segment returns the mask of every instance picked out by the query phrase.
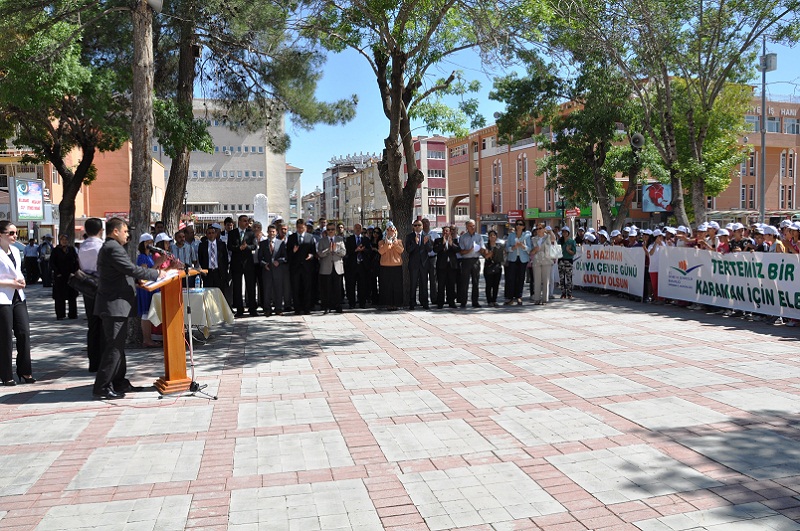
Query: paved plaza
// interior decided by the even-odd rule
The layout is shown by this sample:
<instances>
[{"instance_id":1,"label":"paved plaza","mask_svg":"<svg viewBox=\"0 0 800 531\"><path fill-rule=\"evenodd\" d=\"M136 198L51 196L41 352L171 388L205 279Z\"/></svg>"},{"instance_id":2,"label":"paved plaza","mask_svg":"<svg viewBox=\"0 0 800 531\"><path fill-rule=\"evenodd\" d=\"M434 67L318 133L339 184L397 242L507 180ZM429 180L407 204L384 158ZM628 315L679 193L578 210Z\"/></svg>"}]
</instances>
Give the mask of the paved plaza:
<instances>
[{"instance_id":1,"label":"paved plaza","mask_svg":"<svg viewBox=\"0 0 800 531\"><path fill-rule=\"evenodd\" d=\"M198 397L159 397L154 389L111 402L93 401L84 345L86 320L57 322L45 288L29 288L36 384L0 388L0 529L161 531L174 529L289 530L470 529L796 531L800 522L800 328L768 325L667 306L644 305L620 298L577 292L575 300L535 306L404 312L351 311L346 314L249 318L214 329L212 340L195 348L196 380L220 398L215 402ZM128 374L135 385L150 385L164 369L160 350L128 350Z\"/></svg>"}]
</instances>

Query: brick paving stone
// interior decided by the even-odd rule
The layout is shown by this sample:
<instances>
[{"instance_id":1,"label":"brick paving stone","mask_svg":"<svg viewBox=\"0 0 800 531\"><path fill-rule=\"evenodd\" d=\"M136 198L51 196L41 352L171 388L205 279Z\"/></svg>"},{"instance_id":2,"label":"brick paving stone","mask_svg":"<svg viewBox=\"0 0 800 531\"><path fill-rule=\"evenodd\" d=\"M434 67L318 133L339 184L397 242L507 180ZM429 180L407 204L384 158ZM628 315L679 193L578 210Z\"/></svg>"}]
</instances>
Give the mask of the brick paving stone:
<instances>
[{"instance_id":1,"label":"brick paving stone","mask_svg":"<svg viewBox=\"0 0 800 531\"><path fill-rule=\"evenodd\" d=\"M451 411L449 407L430 391L405 391L401 392L391 392L376 394L351 396L351 400L361 416L366 420L409 415L421 415Z\"/></svg>"},{"instance_id":2,"label":"brick paving stone","mask_svg":"<svg viewBox=\"0 0 800 531\"><path fill-rule=\"evenodd\" d=\"M81 528L81 512L94 512L90 526L137 530L171 528L202 529L433 529L583 529L625 531L644 521L660 529L680 529L687 518L698 518L692 529L786 529L800 519L800 482L797 415L800 411L800 331L666 306L655 306L578 291L574 301L553 300L545 309L529 305L461 311L378 312L360 309L333 316L314 315L245 319L216 327L211 342L194 344L197 376L220 400L175 396L160 400L153 389L110 403L91 400L92 376L85 371L85 322L53 322L51 293L37 285L27 288L36 384L0 388L0 529ZM163 359L148 350L129 349L128 375L136 385L149 385L163 373ZM132 513L126 506L188 498L188 508ZM560 512L535 516L528 493L545 496ZM563 328L531 326L538 321L581 323L565 337ZM435 488L412 487L399 476L427 476ZM720 514L732 521L706 528ZM504 480L486 484L497 469Z\"/></svg>"},{"instance_id":3,"label":"brick paving stone","mask_svg":"<svg viewBox=\"0 0 800 531\"><path fill-rule=\"evenodd\" d=\"M729 420L728 416L707 408L677 397L667 397L626 402L604 405L605 408L651 430L659 430L725 422Z\"/></svg>"}]
</instances>

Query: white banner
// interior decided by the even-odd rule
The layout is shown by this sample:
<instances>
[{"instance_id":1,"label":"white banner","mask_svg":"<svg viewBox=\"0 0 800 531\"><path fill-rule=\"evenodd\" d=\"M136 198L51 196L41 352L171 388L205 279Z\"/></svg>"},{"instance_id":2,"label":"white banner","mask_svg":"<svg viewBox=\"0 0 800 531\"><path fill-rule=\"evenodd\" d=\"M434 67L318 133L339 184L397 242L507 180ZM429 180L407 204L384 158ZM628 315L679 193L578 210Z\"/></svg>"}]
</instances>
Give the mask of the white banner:
<instances>
[{"instance_id":1,"label":"white banner","mask_svg":"<svg viewBox=\"0 0 800 531\"><path fill-rule=\"evenodd\" d=\"M590 246L580 246L573 264L573 285L585 287L593 287L627 293L639 297L643 296L644 282L644 264L645 260L644 249L640 247L628 248L617 246Z\"/></svg>"},{"instance_id":2,"label":"white banner","mask_svg":"<svg viewBox=\"0 0 800 531\"><path fill-rule=\"evenodd\" d=\"M659 259L659 296L727 308L785 317L800 319L800 255L795 254L746 252L726 254L688 248L665 247L661 252Z\"/></svg>"}]
</instances>

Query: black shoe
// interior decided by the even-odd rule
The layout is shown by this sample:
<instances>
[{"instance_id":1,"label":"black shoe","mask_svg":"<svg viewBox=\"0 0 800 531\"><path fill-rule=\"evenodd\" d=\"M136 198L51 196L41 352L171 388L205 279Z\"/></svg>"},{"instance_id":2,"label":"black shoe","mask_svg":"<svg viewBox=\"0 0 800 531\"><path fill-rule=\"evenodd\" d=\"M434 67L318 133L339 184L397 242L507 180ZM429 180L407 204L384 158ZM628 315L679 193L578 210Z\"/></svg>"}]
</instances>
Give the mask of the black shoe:
<instances>
[{"instance_id":1,"label":"black shoe","mask_svg":"<svg viewBox=\"0 0 800 531\"><path fill-rule=\"evenodd\" d=\"M135 386L129 383L118 392L119 393L123 394L131 392L145 392L151 389L146 387L140 386Z\"/></svg>"},{"instance_id":2,"label":"black shoe","mask_svg":"<svg viewBox=\"0 0 800 531\"><path fill-rule=\"evenodd\" d=\"M12 379L13 380L3 381L2 384L4 386L14 386L18 385L15 383L17 382Z\"/></svg>"},{"instance_id":3,"label":"black shoe","mask_svg":"<svg viewBox=\"0 0 800 531\"><path fill-rule=\"evenodd\" d=\"M323 315L325 315L329 314L329 310L327 309L326 308L323 312Z\"/></svg>"},{"instance_id":4,"label":"black shoe","mask_svg":"<svg viewBox=\"0 0 800 531\"><path fill-rule=\"evenodd\" d=\"M30 376L18 375L19 382L22 383L26 383L31 384L29 383L34 383L37 381L34 377Z\"/></svg>"},{"instance_id":5,"label":"black shoe","mask_svg":"<svg viewBox=\"0 0 800 531\"><path fill-rule=\"evenodd\" d=\"M343 309L341 308L339 308L335 310L336 313L341 314L343 313Z\"/></svg>"},{"instance_id":6,"label":"black shoe","mask_svg":"<svg viewBox=\"0 0 800 531\"><path fill-rule=\"evenodd\" d=\"M474 308L479 308L482 306L478 303L473 303L472 306Z\"/></svg>"},{"instance_id":7,"label":"black shoe","mask_svg":"<svg viewBox=\"0 0 800 531\"><path fill-rule=\"evenodd\" d=\"M125 397L125 393L117 392L110 388L105 388L98 392L93 393L93 398L103 400L110 400L121 399Z\"/></svg>"},{"instance_id":8,"label":"black shoe","mask_svg":"<svg viewBox=\"0 0 800 531\"><path fill-rule=\"evenodd\" d=\"M430 306L428 305L423 305L423 309L426 310L430 310Z\"/></svg>"},{"instance_id":9,"label":"black shoe","mask_svg":"<svg viewBox=\"0 0 800 531\"><path fill-rule=\"evenodd\" d=\"M366 309L366 303L363 303L358 306L362 309Z\"/></svg>"},{"instance_id":10,"label":"black shoe","mask_svg":"<svg viewBox=\"0 0 800 531\"><path fill-rule=\"evenodd\" d=\"M454 303L450 303L448 306L453 309L457 308L456 304Z\"/></svg>"},{"instance_id":11,"label":"black shoe","mask_svg":"<svg viewBox=\"0 0 800 531\"><path fill-rule=\"evenodd\" d=\"M437 305L437 309L443 309L443 305Z\"/></svg>"},{"instance_id":12,"label":"black shoe","mask_svg":"<svg viewBox=\"0 0 800 531\"><path fill-rule=\"evenodd\" d=\"M258 315L259 315L257 311L252 311L249 313L250 317L258 317Z\"/></svg>"},{"instance_id":13,"label":"black shoe","mask_svg":"<svg viewBox=\"0 0 800 531\"><path fill-rule=\"evenodd\" d=\"M242 310L235 312L235 318L242 318L244 317L244 313Z\"/></svg>"}]
</instances>

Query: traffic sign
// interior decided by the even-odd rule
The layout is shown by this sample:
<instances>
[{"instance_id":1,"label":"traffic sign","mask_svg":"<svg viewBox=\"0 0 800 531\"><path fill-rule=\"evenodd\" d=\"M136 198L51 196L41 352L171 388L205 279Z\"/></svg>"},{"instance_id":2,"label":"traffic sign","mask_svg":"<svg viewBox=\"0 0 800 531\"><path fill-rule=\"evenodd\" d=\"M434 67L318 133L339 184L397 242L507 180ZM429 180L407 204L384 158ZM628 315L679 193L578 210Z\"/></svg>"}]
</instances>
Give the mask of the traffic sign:
<instances>
[{"instance_id":1,"label":"traffic sign","mask_svg":"<svg viewBox=\"0 0 800 531\"><path fill-rule=\"evenodd\" d=\"M580 212L580 208L574 207L576 208L569 209L565 212L566 216L572 218L574 218L580 216L581 210Z\"/></svg>"}]
</instances>

